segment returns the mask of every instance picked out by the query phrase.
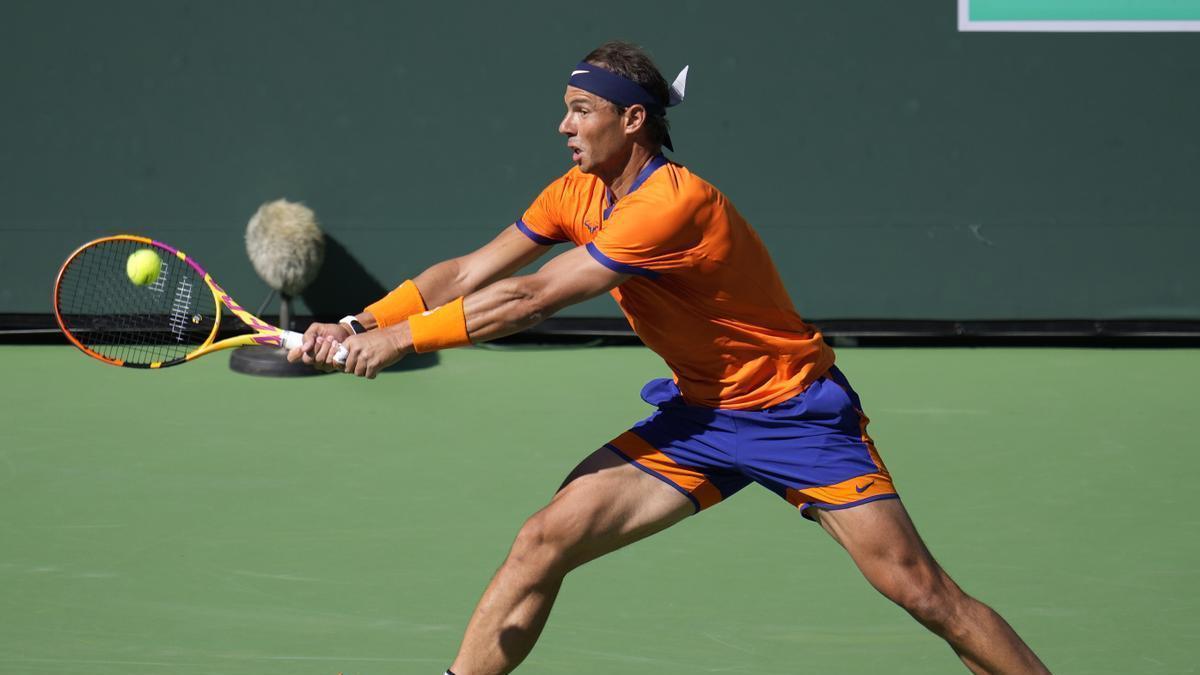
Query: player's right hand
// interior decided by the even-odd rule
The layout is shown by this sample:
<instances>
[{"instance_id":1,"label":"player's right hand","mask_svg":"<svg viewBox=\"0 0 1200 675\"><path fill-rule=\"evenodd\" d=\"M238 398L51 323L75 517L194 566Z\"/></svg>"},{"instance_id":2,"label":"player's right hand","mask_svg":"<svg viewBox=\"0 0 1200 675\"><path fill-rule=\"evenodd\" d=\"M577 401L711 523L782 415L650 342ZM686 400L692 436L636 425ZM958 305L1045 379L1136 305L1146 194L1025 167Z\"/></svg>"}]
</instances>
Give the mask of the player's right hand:
<instances>
[{"instance_id":1,"label":"player's right hand","mask_svg":"<svg viewBox=\"0 0 1200 675\"><path fill-rule=\"evenodd\" d=\"M327 354L334 345L343 341L352 334L348 327L340 323L312 323L304 333L302 346L289 351L287 359L293 363L301 361L320 370L331 372L336 369L327 364Z\"/></svg>"}]
</instances>

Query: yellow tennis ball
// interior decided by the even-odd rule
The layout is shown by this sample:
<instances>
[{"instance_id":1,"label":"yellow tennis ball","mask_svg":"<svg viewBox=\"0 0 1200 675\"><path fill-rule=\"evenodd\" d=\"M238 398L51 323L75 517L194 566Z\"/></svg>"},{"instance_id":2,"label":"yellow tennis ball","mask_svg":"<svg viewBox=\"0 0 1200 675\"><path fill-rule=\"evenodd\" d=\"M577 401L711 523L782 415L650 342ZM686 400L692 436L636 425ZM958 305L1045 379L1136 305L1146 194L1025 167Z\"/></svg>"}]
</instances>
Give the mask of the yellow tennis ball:
<instances>
[{"instance_id":1,"label":"yellow tennis ball","mask_svg":"<svg viewBox=\"0 0 1200 675\"><path fill-rule=\"evenodd\" d=\"M140 287L154 283L158 278L161 267L161 260L156 252L150 249L140 249L129 256L126 268L127 274L131 282Z\"/></svg>"}]
</instances>

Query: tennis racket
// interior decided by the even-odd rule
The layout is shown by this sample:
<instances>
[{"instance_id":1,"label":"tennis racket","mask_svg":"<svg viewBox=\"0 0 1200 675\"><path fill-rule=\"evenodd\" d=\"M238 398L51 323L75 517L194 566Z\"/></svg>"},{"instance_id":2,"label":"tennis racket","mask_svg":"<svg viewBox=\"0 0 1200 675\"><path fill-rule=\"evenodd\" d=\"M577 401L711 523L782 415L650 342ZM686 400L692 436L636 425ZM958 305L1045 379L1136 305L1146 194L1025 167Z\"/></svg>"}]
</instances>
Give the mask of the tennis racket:
<instances>
[{"instance_id":1,"label":"tennis racket","mask_svg":"<svg viewBox=\"0 0 1200 675\"><path fill-rule=\"evenodd\" d=\"M54 294L54 307L58 324L70 342L89 356L115 366L155 369L178 365L217 351L247 345L263 345L292 349L302 345L304 335L270 325L243 308L225 292L195 260L167 244L139 236L119 235L90 241L71 254L58 273ZM125 271L130 255L145 248L154 251L160 260L160 271L150 284L135 285ZM253 332L217 340L224 308ZM346 350L343 346L334 358L343 363Z\"/></svg>"}]
</instances>

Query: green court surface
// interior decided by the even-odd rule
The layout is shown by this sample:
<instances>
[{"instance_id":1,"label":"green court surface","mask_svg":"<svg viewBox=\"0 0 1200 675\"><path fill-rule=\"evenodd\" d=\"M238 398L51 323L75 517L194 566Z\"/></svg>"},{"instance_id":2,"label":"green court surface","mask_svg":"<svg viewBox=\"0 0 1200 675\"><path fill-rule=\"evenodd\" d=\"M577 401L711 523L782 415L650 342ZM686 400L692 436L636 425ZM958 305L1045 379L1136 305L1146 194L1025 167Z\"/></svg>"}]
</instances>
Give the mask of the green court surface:
<instances>
[{"instance_id":1,"label":"green court surface","mask_svg":"<svg viewBox=\"0 0 1200 675\"><path fill-rule=\"evenodd\" d=\"M118 369L92 361L68 347L0 347L0 417L0 673L390 673L439 674L449 665L470 610L523 519L545 502L574 462L651 411L637 396L641 383L666 369L644 349L462 350L444 353L436 367L386 373L373 382L338 375L292 380L254 378L230 372L224 354L158 372ZM1192 638L1200 632L1200 520L1195 511L1198 450L1193 431L1200 350L843 349L838 360L863 397L880 449L933 552L966 589L999 609L1057 673L1122 674L1195 673L1200 663ZM869 588L834 542L772 494L753 486L717 508L571 574L540 644L519 673L538 674L847 673L934 674L964 672L948 648Z\"/></svg>"}]
</instances>

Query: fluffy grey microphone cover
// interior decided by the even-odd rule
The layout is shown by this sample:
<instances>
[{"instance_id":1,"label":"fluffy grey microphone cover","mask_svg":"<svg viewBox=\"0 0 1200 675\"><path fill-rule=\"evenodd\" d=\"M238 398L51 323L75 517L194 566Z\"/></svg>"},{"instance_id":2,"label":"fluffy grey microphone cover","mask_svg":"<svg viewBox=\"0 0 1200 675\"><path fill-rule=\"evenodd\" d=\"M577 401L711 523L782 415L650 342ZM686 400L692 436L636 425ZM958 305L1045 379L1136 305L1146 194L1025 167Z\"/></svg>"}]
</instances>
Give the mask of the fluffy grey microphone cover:
<instances>
[{"instance_id":1,"label":"fluffy grey microphone cover","mask_svg":"<svg viewBox=\"0 0 1200 675\"><path fill-rule=\"evenodd\" d=\"M280 199L262 205L250 220L246 230L247 253L257 274L271 287L290 296L299 295L316 277L324 258L324 238L312 210L302 204Z\"/></svg>"}]
</instances>

